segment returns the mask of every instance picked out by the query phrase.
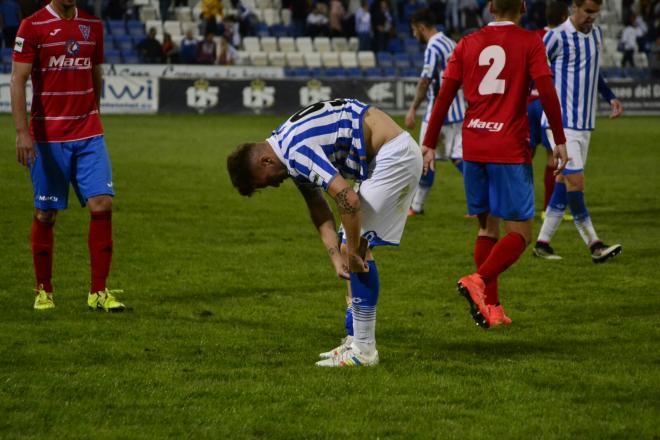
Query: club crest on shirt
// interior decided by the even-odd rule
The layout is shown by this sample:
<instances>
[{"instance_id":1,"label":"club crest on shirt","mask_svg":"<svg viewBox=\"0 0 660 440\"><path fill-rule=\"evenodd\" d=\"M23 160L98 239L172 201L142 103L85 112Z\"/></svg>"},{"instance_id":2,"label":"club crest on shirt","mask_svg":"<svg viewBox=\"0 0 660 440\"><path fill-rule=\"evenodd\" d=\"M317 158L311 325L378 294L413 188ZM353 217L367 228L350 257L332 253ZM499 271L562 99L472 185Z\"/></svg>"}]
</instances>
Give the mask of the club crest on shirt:
<instances>
[{"instance_id":1,"label":"club crest on shirt","mask_svg":"<svg viewBox=\"0 0 660 440\"><path fill-rule=\"evenodd\" d=\"M72 40L67 40L65 44L65 48L67 55L71 56L75 56L79 53L80 49L80 44L75 40L70 39Z\"/></svg>"},{"instance_id":2,"label":"club crest on shirt","mask_svg":"<svg viewBox=\"0 0 660 440\"><path fill-rule=\"evenodd\" d=\"M85 41L88 41L89 40L90 32L90 26L86 25L79 25L79 28L83 37Z\"/></svg>"}]
</instances>

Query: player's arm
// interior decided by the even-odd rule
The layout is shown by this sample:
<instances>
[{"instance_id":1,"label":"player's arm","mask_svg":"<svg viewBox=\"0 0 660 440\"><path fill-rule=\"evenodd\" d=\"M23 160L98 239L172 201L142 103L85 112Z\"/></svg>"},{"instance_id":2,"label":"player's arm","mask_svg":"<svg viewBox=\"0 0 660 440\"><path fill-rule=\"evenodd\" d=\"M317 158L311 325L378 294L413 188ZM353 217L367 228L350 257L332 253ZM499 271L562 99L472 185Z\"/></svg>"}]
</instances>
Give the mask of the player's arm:
<instances>
[{"instance_id":1,"label":"player's arm","mask_svg":"<svg viewBox=\"0 0 660 440\"><path fill-rule=\"evenodd\" d=\"M439 94L435 100L422 145L423 161L423 173L426 174L430 168L434 171L435 153L435 148L437 144L439 134L450 107L462 83L454 78L443 78L442 85Z\"/></svg>"},{"instance_id":2,"label":"player's arm","mask_svg":"<svg viewBox=\"0 0 660 440\"><path fill-rule=\"evenodd\" d=\"M351 186L342 176L338 174L331 181L327 189L328 194L335 200L341 219L346 239L348 264L350 272L368 272L368 267L364 260L360 255L361 217L361 206L358 194L353 190Z\"/></svg>"},{"instance_id":3,"label":"player's arm","mask_svg":"<svg viewBox=\"0 0 660 440\"><path fill-rule=\"evenodd\" d=\"M622 103L617 99L615 95L609 87L604 77L601 72L599 72L598 83L598 90L601 96L611 105L611 110L610 119L618 118L622 114L623 110Z\"/></svg>"},{"instance_id":4,"label":"player's arm","mask_svg":"<svg viewBox=\"0 0 660 440\"><path fill-rule=\"evenodd\" d=\"M93 76L93 86L96 102L97 108L100 113L101 105L101 99L103 80L103 71L101 65L94 65L92 74Z\"/></svg>"},{"instance_id":5,"label":"player's arm","mask_svg":"<svg viewBox=\"0 0 660 440\"><path fill-rule=\"evenodd\" d=\"M13 61L10 84L11 106L13 119L16 131L16 152L18 162L26 167L36 159L36 151L32 139L30 135L27 117L26 94L26 85L32 69L32 63L26 63Z\"/></svg>"},{"instance_id":6,"label":"player's arm","mask_svg":"<svg viewBox=\"0 0 660 440\"><path fill-rule=\"evenodd\" d=\"M556 146L553 150L553 159L555 170L555 175L559 174L565 167L568 159L566 148L566 140L563 128L563 123L560 105L552 79L551 75L545 75L534 79L536 83L542 105L550 126Z\"/></svg>"},{"instance_id":7,"label":"player's arm","mask_svg":"<svg viewBox=\"0 0 660 440\"><path fill-rule=\"evenodd\" d=\"M423 101L427 92L429 86L431 82L431 79L426 77L420 77L417 86L415 96L409 108L409 110L405 118L405 124L407 128L412 129L415 124L415 118L417 110L419 106Z\"/></svg>"},{"instance_id":8,"label":"player's arm","mask_svg":"<svg viewBox=\"0 0 660 440\"><path fill-rule=\"evenodd\" d=\"M334 216L320 188L313 186L304 184L296 183L296 185L303 196L307 205L312 221L315 226L332 262L338 277L346 279L350 279L346 262L339 249L339 240L336 231L336 226Z\"/></svg>"}]
</instances>

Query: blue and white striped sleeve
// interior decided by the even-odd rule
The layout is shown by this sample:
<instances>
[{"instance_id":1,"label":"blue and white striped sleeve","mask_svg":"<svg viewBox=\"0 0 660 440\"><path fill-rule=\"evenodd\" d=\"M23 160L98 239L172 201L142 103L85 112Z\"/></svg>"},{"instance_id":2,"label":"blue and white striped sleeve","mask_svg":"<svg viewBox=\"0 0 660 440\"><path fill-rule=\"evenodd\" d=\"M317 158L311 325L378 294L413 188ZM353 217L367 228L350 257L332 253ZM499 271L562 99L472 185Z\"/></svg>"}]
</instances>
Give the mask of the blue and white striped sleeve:
<instances>
[{"instance_id":1,"label":"blue and white striped sleeve","mask_svg":"<svg viewBox=\"0 0 660 440\"><path fill-rule=\"evenodd\" d=\"M548 59L551 64L556 57L559 51L560 40L557 32L551 30L551 31L547 32L544 37L543 42L546 48L546 51Z\"/></svg>"},{"instance_id":2,"label":"blue and white striped sleeve","mask_svg":"<svg viewBox=\"0 0 660 440\"><path fill-rule=\"evenodd\" d=\"M298 179L301 177L310 182L326 190L335 176L339 173L335 166L329 161L321 147L315 148L304 145L300 145L294 149L290 150L288 158L290 165L298 175Z\"/></svg>"},{"instance_id":3,"label":"blue and white striped sleeve","mask_svg":"<svg viewBox=\"0 0 660 440\"><path fill-rule=\"evenodd\" d=\"M431 79L433 76L437 61L437 55L429 44L425 50L424 57L424 63L421 75L422 79L423 78Z\"/></svg>"}]
</instances>

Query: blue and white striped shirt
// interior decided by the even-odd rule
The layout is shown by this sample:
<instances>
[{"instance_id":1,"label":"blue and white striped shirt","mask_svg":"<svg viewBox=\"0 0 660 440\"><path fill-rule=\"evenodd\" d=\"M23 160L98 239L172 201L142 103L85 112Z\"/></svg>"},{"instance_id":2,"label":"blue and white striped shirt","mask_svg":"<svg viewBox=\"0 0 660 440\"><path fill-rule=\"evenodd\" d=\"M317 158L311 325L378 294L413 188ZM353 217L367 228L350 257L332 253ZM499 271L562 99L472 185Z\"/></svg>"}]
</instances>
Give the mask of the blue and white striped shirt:
<instances>
[{"instance_id":1,"label":"blue and white striped shirt","mask_svg":"<svg viewBox=\"0 0 660 440\"><path fill-rule=\"evenodd\" d=\"M562 108L563 127L575 130L591 130L595 129L596 105L596 93L599 88L599 75L603 37L601 29L595 25L590 32L585 34L576 29L569 18L559 26L551 30L545 35L544 40L556 90ZM543 127L549 126L545 113L542 122Z\"/></svg>"},{"instance_id":2,"label":"blue and white striped shirt","mask_svg":"<svg viewBox=\"0 0 660 440\"><path fill-rule=\"evenodd\" d=\"M423 121L428 123L433 105L434 99L440 89L443 69L445 69L448 61L456 45L454 41L446 36L442 32L438 32L429 39L424 55L424 64L421 76L423 78L431 79L431 84L427 91L427 110ZM445 124L452 124L462 122L464 117L465 105L463 98L462 92L459 92L451 105L445 120Z\"/></svg>"},{"instance_id":3,"label":"blue and white striped shirt","mask_svg":"<svg viewBox=\"0 0 660 440\"><path fill-rule=\"evenodd\" d=\"M366 180L368 173L367 155L363 132L363 115L370 106L354 99L336 99L317 103L300 110L274 131L267 141L287 168L289 175L299 182L310 182L326 190L334 177L340 173L343 177L359 181Z\"/></svg>"}]
</instances>

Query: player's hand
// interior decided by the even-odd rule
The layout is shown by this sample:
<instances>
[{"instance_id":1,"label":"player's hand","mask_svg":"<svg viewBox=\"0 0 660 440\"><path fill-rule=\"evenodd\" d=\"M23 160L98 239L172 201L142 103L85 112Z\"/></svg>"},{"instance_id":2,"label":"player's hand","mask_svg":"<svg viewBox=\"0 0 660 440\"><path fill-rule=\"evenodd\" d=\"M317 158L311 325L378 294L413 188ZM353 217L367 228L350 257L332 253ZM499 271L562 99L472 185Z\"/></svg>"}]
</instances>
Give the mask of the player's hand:
<instances>
[{"instance_id":1,"label":"player's hand","mask_svg":"<svg viewBox=\"0 0 660 440\"><path fill-rule=\"evenodd\" d=\"M350 272L360 273L369 272L369 267L365 261L360 255L356 254L350 254L349 252L348 259L348 263Z\"/></svg>"},{"instance_id":2,"label":"player's hand","mask_svg":"<svg viewBox=\"0 0 660 440\"><path fill-rule=\"evenodd\" d=\"M410 129L414 128L415 124L416 110L412 108L410 108L405 117L405 124L406 128Z\"/></svg>"},{"instance_id":3,"label":"player's hand","mask_svg":"<svg viewBox=\"0 0 660 440\"><path fill-rule=\"evenodd\" d=\"M30 135L27 131L25 132L19 132L16 137L16 150L17 158L18 162L25 166L29 166L35 161L37 153Z\"/></svg>"},{"instance_id":4,"label":"player's hand","mask_svg":"<svg viewBox=\"0 0 660 440\"><path fill-rule=\"evenodd\" d=\"M349 270L347 262L341 254L336 254L332 256L332 262L336 272L337 277L341 279L350 280Z\"/></svg>"},{"instance_id":5,"label":"player's hand","mask_svg":"<svg viewBox=\"0 0 660 440\"><path fill-rule=\"evenodd\" d=\"M560 174L566 167L567 163L570 159L567 154L566 145L564 144L557 144L553 150L553 167L555 168L554 175L556 176Z\"/></svg>"},{"instance_id":6,"label":"player's hand","mask_svg":"<svg viewBox=\"0 0 660 440\"><path fill-rule=\"evenodd\" d=\"M621 102L617 99L613 99L610 103L611 107L610 119L614 119L619 117L623 112L623 107Z\"/></svg>"},{"instance_id":7,"label":"player's hand","mask_svg":"<svg viewBox=\"0 0 660 440\"><path fill-rule=\"evenodd\" d=\"M423 175L426 175L428 173L429 169L435 171L435 149L432 149L423 145L422 144L423 166Z\"/></svg>"}]
</instances>

